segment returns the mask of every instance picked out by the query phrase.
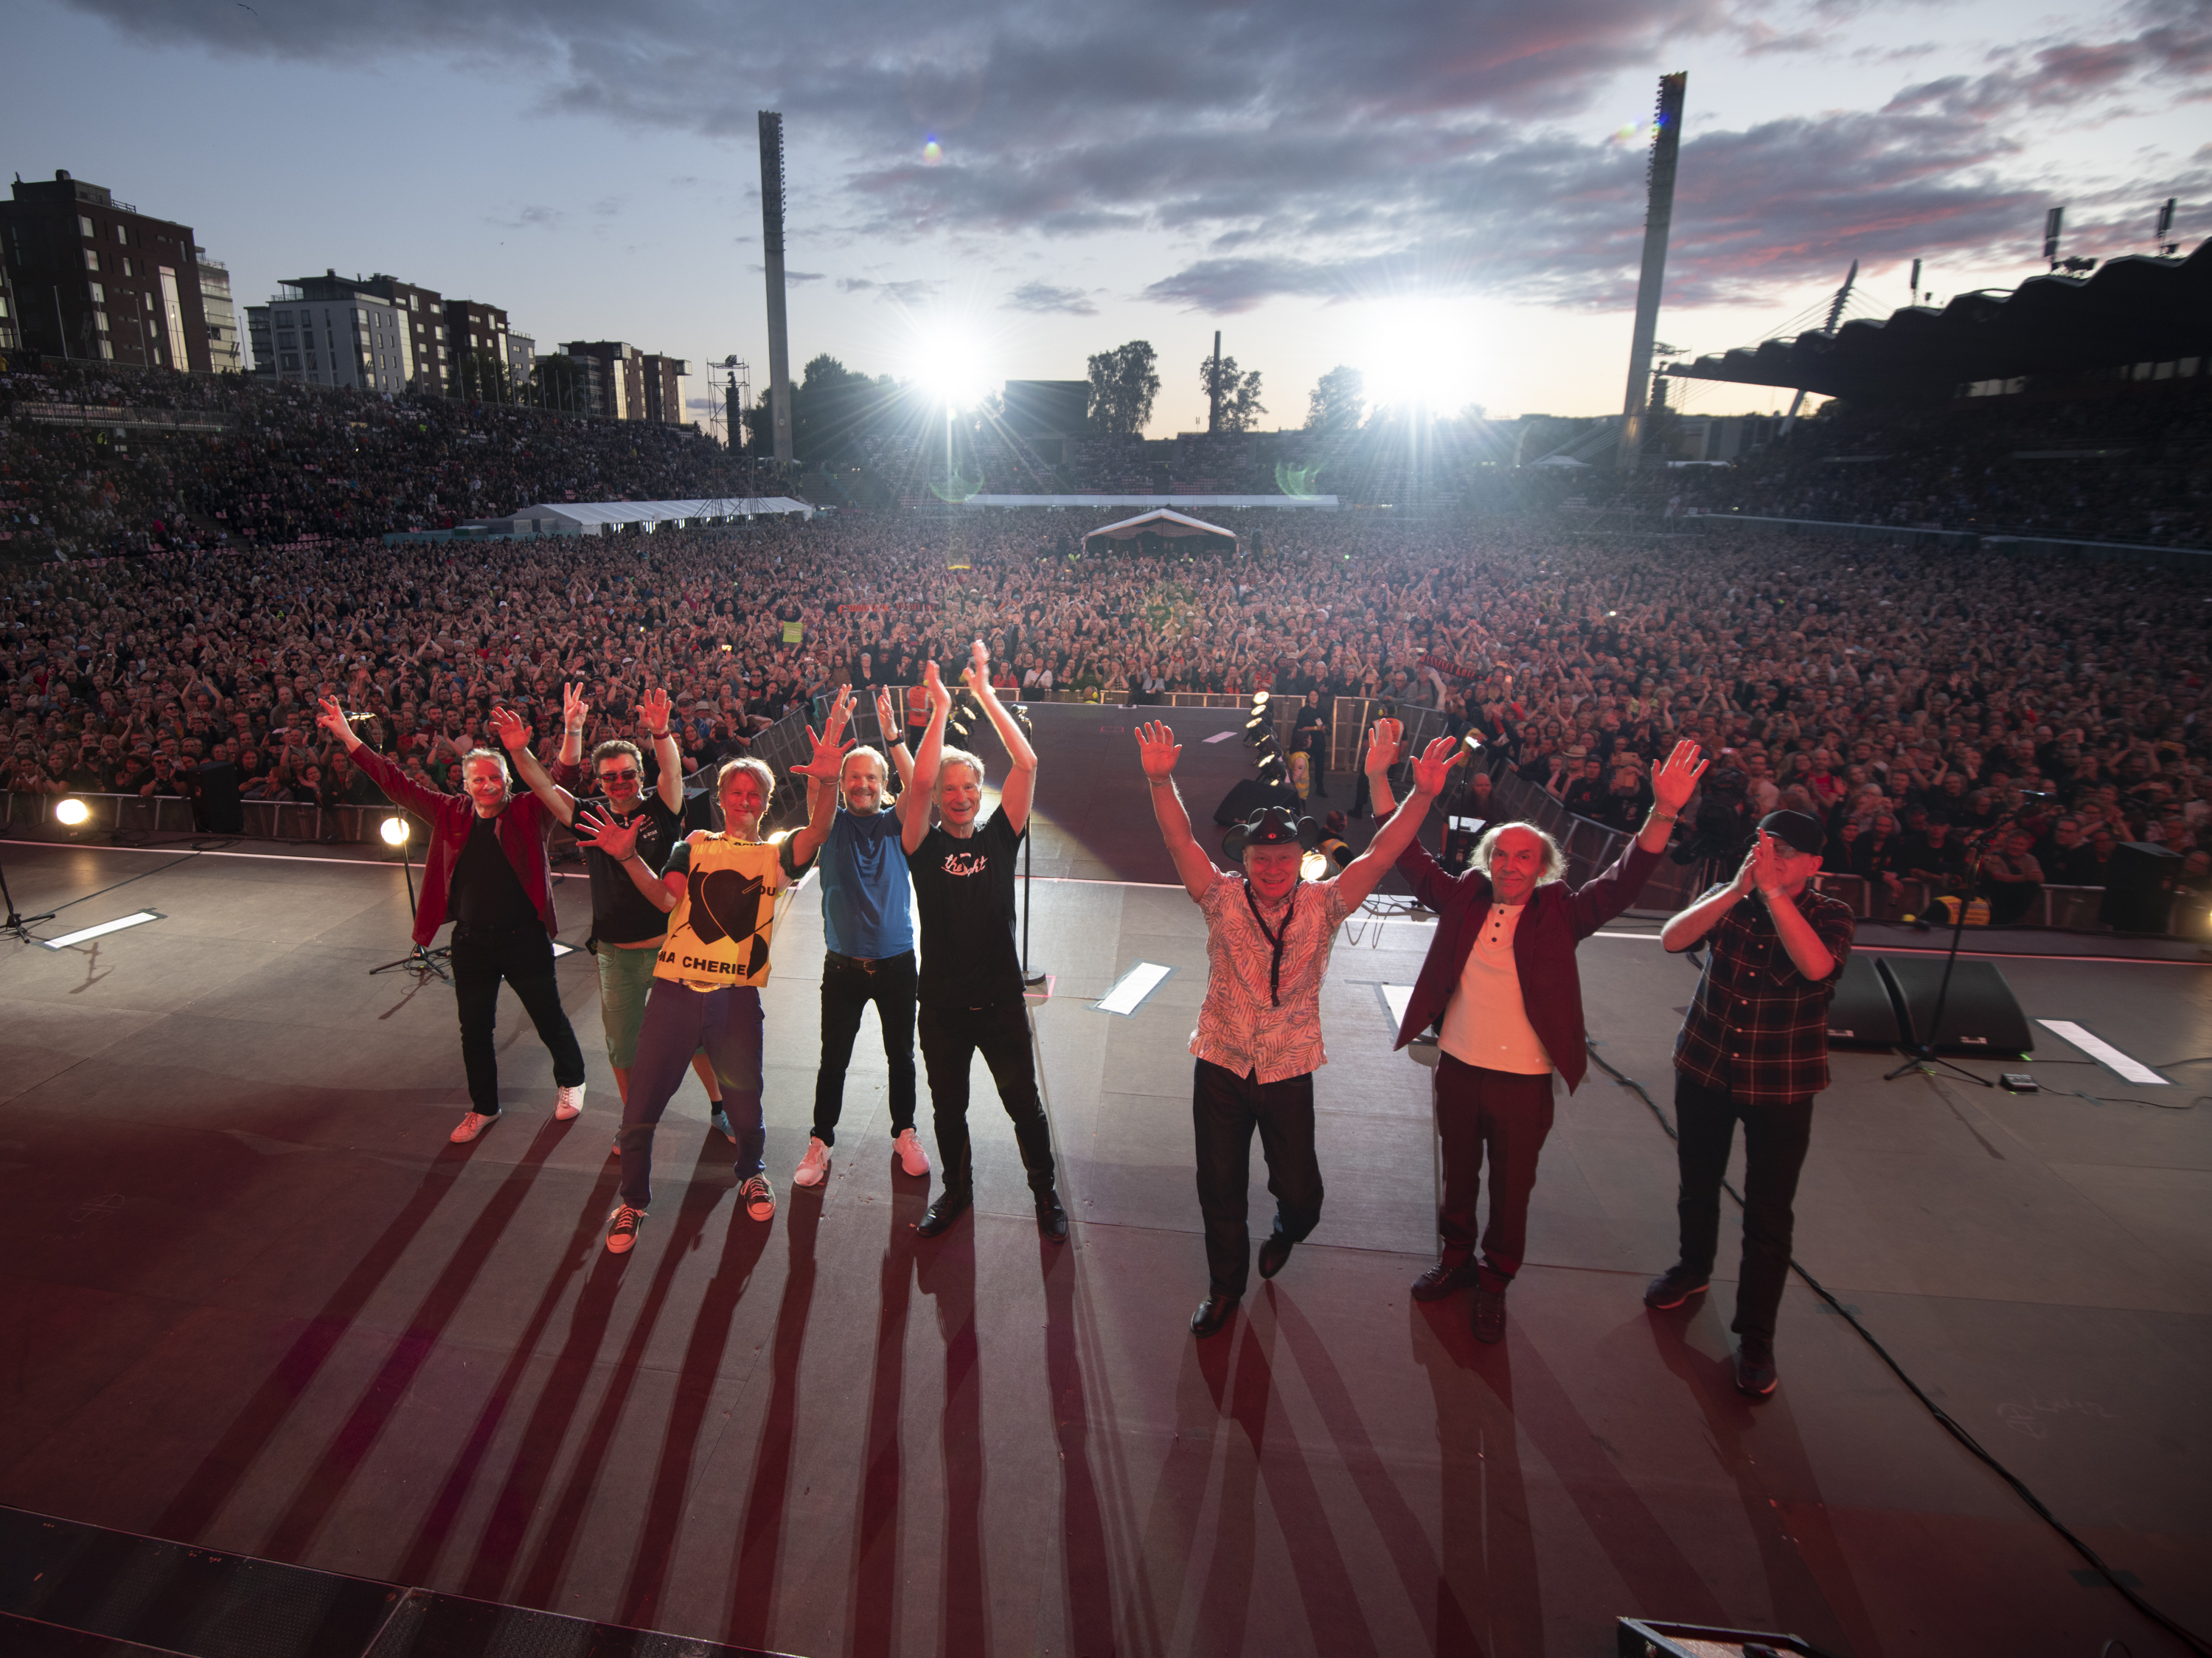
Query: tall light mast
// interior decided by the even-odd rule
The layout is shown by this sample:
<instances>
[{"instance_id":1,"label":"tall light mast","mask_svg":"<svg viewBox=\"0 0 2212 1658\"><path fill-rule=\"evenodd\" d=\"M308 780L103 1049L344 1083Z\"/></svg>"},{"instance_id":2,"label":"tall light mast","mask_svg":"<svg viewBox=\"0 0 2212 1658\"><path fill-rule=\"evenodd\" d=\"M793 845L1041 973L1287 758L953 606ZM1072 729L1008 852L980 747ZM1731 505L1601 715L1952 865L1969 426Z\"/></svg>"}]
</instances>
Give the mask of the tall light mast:
<instances>
[{"instance_id":1,"label":"tall light mast","mask_svg":"<svg viewBox=\"0 0 2212 1658\"><path fill-rule=\"evenodd\" d=\"M1626 399L1616 466L1621 470L1634 470L1638 464L1644 434L1646 404L1670 227L1687 73L1678 72L1661 77L1648 169L1647 219Z\"/></svg>"}]
</instances>

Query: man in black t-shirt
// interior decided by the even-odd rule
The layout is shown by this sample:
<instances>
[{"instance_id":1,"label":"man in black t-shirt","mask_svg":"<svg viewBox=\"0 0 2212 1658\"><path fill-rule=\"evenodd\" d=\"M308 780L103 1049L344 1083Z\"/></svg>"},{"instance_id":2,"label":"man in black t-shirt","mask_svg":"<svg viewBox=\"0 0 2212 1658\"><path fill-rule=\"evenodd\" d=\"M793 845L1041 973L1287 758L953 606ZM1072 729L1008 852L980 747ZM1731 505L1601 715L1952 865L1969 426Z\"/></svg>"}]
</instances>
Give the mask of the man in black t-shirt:
<instances>
[{"instance_id":1,"label":"man in black t-shirt","mask_svg":"<svg viewBox=\"0 0 2212 1658\"><path fill-rule=\"evenodd\" d=\"M659 948L665 940L668 915L641 893L626 869L595 845L581 844L592 897L592 930L609 1062L624 1103ZM653 689L640 702L640 715L654 744L658 777L652 793L644 790L644 758L635 743L618 739L599 743L591 754L592 772L603 798L599 814L619 831L638 826L633 855L659 875L682 835L683 793L680 760L671 726L668 692ZM574 827L579 802L563 784L576 781L589 705L580 685L563 689L563 742L550 777L529 750L530 731L517 715L495 716L495 732L514 764L517 774L556 820ZM714 1125L734 1142L736 1137L722 1109L719 1080L702 1051L693 1055L693 1066L707 1089Z\"/></svg>"},{"instance_id":2,"label":"man in black t-shirt","mask_svg":"<svg viewBox=\"0 0 2212 1658\"><path fill-rule=\"evenodd\" d=\"M923 670L933 710L909 786L898 802L903 846L916 897L921 944L917 984L918 1033L929 1083L944 1188L916 1228L924 1238L945 1233L973 1203L972 1156L966 1119L971 1059L981 1050L1015 1130L1042 1237L1064 1242L1068 1223L1056 1191L1050 1132L1038 1090L1019 960L1014 944L1016 863L1034 792L1036 756L989 685L988 649L976 640L964 676L1013 760L996 814L978 824L985 763L971 752L947 748L943 739L952 698L933 661ZM928 814L934 805L942 820L933 828Z\"/></svg>"}]
</instances>

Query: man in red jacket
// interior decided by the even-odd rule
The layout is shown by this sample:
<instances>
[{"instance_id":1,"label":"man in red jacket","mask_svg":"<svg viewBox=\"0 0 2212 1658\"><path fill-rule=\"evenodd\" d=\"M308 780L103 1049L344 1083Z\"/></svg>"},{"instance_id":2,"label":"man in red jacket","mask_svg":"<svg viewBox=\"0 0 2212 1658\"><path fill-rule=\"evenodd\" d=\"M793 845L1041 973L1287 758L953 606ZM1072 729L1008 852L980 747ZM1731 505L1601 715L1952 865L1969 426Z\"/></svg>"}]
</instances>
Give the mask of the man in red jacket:
<instances>
[{"instance_id":1,"label":"man in red jacket","mask_svg":"<svg viewBox=\"0 0 2212 1658\"><path fill-rule=\"evenodd\" d=\"M1653 871L1705 766L1696 744L1682 741L1651 781L1656 802L1639 834L1613 866L1577 890L1564 885L1565 855L1551 837L1532 823L1492 826L1477 844L1468 873L1449 876L1416 839L1397 861L1420 902L1440 918L1396 1041L1400 1048L1441 1021L1433 1105L1443 1149L1444 1193L1439 1213L1441 1259L1413 1284L1415 1298L1431 1301L1472 1283L1474 1334L1486 1343L1503 1339L1505 1291L1522 1264L1537 1160L1553 1123L1553 1073L1574 1090L1587 1070L1587 1054L1575 949L1579 942L1630 906ZM1368 754L1368 776L1378 814L1392 809L1386 774L1395 752L1376 743ZM1490 1158L1490 1213L1477 1265L1476 1208L1484 1155Z\"/></svg>"},{"instance_id":2,"label":"man in red jacket","mask_svg":"<svg viewBox=\"0 0 2212 1658\"><path fill-rule=\"evenodd\" d=\"M556 927L545 847L551 816L532 795L513 795L507 760L495 749L473 749L462 762L466 797L448 795L422 786L361 741L336 698L324 698L317 722L344 743L349 759L396 802L428 820L432 826L412 937L426 947L449 915L454 922L452 959L471 1108L449 1137L453 1143L470 1143L501 1114L495 1034L496 1003L501 978L513 986L554 1060L556 1119L571 1119L580 1112L586 1075L579 1045L560 1000L550 943Z\"/></svg>"}]
</instances>

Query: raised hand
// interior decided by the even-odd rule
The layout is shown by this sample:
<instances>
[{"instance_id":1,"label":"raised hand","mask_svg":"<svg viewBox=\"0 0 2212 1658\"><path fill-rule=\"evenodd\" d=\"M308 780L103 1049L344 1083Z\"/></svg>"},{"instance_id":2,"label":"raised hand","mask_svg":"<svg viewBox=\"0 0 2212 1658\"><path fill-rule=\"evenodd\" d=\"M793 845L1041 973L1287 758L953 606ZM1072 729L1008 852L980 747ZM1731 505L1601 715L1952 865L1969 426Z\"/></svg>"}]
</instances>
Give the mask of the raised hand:
<instances>
[{"instance_id":1,"label":"raised hand","mask_svg":"<svg viewBox=\"0 0 2212 1658\"><path fill-rule=\"evenodd\" d=\"M638 714L649 735L669 730L672 702L665 688L653 688L642 692L637 706Z\"/></svg>"},{"instance_id":2,"label":"raised hand","mask_svg":"<svg viewBox=\"0 0 2212 1658\"><path fill-rule=\"evenodd\" d=\"M1414 763L1414 793L1433 796L1442 792L1451 767L1460 758L1461 747L1457 739L1440 735L1432 741Z\"/></svg>"},{"instance_id":3,"label":"raised hand","mask_svg":"<svg viewBox=\"0 0 2212 1658\"><path fill-rule=\"evenodd\" d=\"M879 688L875 698L875 711L882 740L888 746L898 740L894 734L902 729L897 722L896 707L888 688Z\"/></svg>"},{"instance_id":4,"label":"raised hand","mask_svg":"<svg viewBox=\"0 0 2212 1658\"><path fill-rule=\"evenodd\" d=\"M319 703L316 723L342 739L349 728L340 701L335 698L323 698Z\"/></svg>"},{"instance_id":5,"label":"raised hand","mask_svg":"<svg viewBox=\"0 0 2212 1658\"><path fill-rule=\"evenodd\" d=\"M1386 771L1398 761L1402 735L1402 722L1385 717L1378 719L1370 731L1364 770L1371 776Z\"/></svg>"},{"instance_id":6,"label":"raised hand","mask_svg":"<svg viewBox=\"0 0 2212 1658\"><path fill-rule=\"evenodd\" d=\"M988 649L980 638L973 642L969 661L961 673L962 682L980 698L993 695L989 681L988 669L989 661Z\"/></svg>"},{"instance_id":7,"label":"raised hand","mask_svg":"<svg viewBox=\"0 0 2212 1658\"><path fill-rule=\"evenodd\" d=\"M488 719L489 728L501 746L512 753L527 747L532 735L531 728L519 712L504 707L495 707Z\"/></svg>"},{"instance_id":8,"label":"raised hand","mask_svg":"<svg viewBox=\"0 0 2212 1658\"><path fill-rule=\"evenodd\" d=\"M634 854L637 837L646 820L641 815L624 827L586 808L580 810L574 825L579 844L594 848L621 862Z\"/></svg>"},{"instance_id":9,"label":"raised hand","mask_svg":"<svg viewBox=\"0 0 2212 1658\"><path fill-rule=\"evenodd\" d=\"M826 782L835 782L841 775L844 754L855 745L849 741L841 745L836 741L835 732L840 722L834 716L823 733L817 734L809 728L808 734L813 753L807 764L793 768L795 773L817 777Z\"/></svg>"},{"instance_id":10,"label":"raised hand","mask_svg":"<svg viewBox=\"0 0 2212 1658\"><path fill-rule=\"evenodd\" d=\"M1770 833L1763 829L1757 832L1753 846L1747 858L1745 868L1750 877L1750 883L1763 895L1771 895L1780 888L1779 853Z\"/></svg>"},{"instance_id":11,"label":"raised hand","mask_svg":"<svg viewBox=\"0 0 2212 1658\"><path fill-rule=\"evenodd\" d=\"M833 745L838 741L849 718L854 706L852 688L849 684L840 685L823 728L823 740Z\"/></svg>"},{"instance_id":12,"label":"raised hand","mask_svg":"<svg viewBox=\"0 0 2212 1658\"><path fill-rule=\"evenodd\" d=\"M1139 727L1137 735L1140 747L1140 763L1146 777L1152 780L1164 780L1171 776L1182 751L1181 746L1176 743L1171 728L1163 722L1155 721Z\"/></svg>"},{"instance_id":13,"label":"raised hand","mask_svg":"<svg viewBox=\"0 0 2212 1658\"><path fill-rule=\"evenodd\" d=\"M1654 772L1651 781L1656 805L1662 813L1675 814L1686 804L1711 762L1700 758L1701 751L1698 744L1686 740L1678 742L1662 765Z\"/></svg>"},{"instance_id":14,"label":"raised hand","mask_svg":"<svg viewBox=\"0 0 2212 1658\"><path fill-rule=\"evenodd\" d=\"M949 711L952 702L952 692L944 684L937 662L933 659L926 663L924 667L923 684L933 706Z\"/></svg>"},{"instance_id":15,"label":"raised hand","mask_svg":"<svg viewBox=\"0 0 2212 1658\"><path fill-rule=\"evenodd\" d=\"M580 734L585 728L588 716L589 705L585 695L585 686L578 683L563 685L563 722L565 729Z\"/></svg>"}]
</instances>

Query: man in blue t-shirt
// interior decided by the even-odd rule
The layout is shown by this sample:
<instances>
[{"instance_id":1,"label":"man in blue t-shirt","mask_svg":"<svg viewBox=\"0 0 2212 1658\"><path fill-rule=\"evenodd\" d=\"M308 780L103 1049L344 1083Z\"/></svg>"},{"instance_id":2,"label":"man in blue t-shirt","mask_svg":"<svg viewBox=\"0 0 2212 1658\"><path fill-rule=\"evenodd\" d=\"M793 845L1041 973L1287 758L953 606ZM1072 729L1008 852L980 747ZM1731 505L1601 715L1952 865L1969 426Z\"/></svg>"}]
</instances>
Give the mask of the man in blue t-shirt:
<instances>
[{"instance_id":1,"label":"man in blue t-shirt","mask_svg":"<svg viewBox=\"0 0 2212 1658\"><path fill-rule=\"evenodd\" d=\"M819 850L826 949L821 1000L822 1051L810 1143L793 1179L799 1186L819 1186L827 1177L851 1051L868 1005L878 1010L889 1072L891 1133L902 1171L910 1176L927 1176L931 1164L915 1132L916 966L909 882L897 814L885 808L889 775L884 756L872 747L856 747L843 754L836 779L841 808L794 835L794 857L801 865ZM853 705L850 686L841 689L817 748L835 750ZM889 694L878 692L878 726L887 735L897 729ZM890 745L903 781L912 771L902 742Z\"/></svg>"}]
</instances>

